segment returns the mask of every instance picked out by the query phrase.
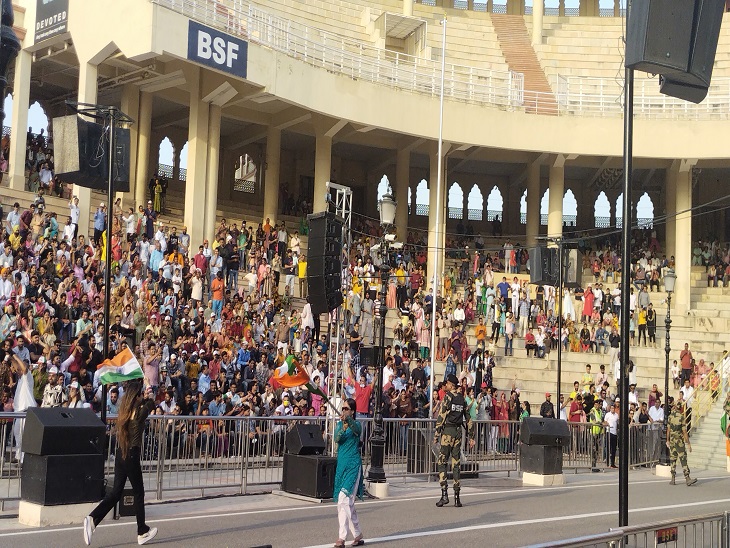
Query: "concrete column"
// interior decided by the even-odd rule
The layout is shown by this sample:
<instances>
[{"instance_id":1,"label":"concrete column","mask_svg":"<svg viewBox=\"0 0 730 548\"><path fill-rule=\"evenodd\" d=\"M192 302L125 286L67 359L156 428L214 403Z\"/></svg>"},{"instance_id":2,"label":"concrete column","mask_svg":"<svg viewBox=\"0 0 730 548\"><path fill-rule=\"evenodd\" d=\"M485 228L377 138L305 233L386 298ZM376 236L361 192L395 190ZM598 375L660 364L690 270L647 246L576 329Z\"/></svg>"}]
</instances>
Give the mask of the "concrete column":
<instances>
[{"instance_id":1,"label":"concrete column","mask_svg":"<svg viewBox=\"0 0 730 548\"><path fill-rule=\"evenodd\" d=\"M403 0L403 15L408 16L412 16L413 14L413 4L414 0Z\"/></svg>"},{"instance_id":2,"label":"concrete column","mask_svg":"<svg viewBox=\"0 0 730 548\"><path fill-rule=\"evenodd\" d=\"M313 206L313 212L318 213L326 210L327 204L325 203L326 185L330 180L331 174L331 159L332 137L322 133L318 133L316 137L315 166Z\"/></svg>"},{"instance_id":3,"label":"concrete column","mask_svg":"<svg viewBox=\"0 0 730 548\"><path fill-rule=\"evenodd\" d=\"M534 46L542 44L543 23L544 9L544 0L533 0L533 8L532 21L533 25L532 44Z\"/></svg>"},{"instance_id":4,"label":"concrete column","mask_svg":"<svg viewBox=\"0 0 730 548\"><path fill-rule=\"evenodd\" d=\"M209 111L208 144L207 173L205 195L205 214L204 237L212 238L215 230L217 206L218 199L220 151L221 106L214 104L210 104Z\"/></svg>"},{"instance_id":5,"label":"concrete column","mask_svg":"<svg viewBox=\"0 0 730 548\"><path fill-rule=\"evenodd\" d=\"M25 164L27 140L31 72L32 64L32 54L25 50L21 49L15 62L13 100L11 131L9 166L9 188L16 190L25 190Z\"/></svg>"},{"instance_id":6,"label":"concrete column","mask_svg":"<svg viewBox=\"0 0 730 548\"><path fill-rule=\"evenodd\" d=\"M675 311L683 315L690 307L690 297L692 246L692 218L690 210L692 206L692 165L683 161L678 170L676 185L676 219L675 223L676 231L675 241L676 249L674 254L677 267L676 271L677 277L675 288L675 297L672 301L676 303Z\"/></svg>"},{"instance_id":7,"label":"concrete column","mask_svg":"<svg viewBox=\"0 0 730 548\"><path fill-rule=\"evenodd\" d=\"M267 130L266 153L266 163L264 189L263 222L268 217L272 226L276 222L279 206L281 159L281 130L275 127L271 126Z\"/></svg>"},{"instance_id":8,"label":"concrete column","mask_svg":"<svg viewBox=\"0 0 730 548\"><path fill-rule=\"evenodd\" d=\"M98 72L98 66L87 62L81 62L79 70L79 79L78 102L84 103L97 104L98 88L97 84ZM90 209L95 205L91 203L91 189L75 185L71 192L79 198L79 206L80 210L78 230L78 234L87 236L86 241L89 242L90 226Z\"/></svg>"},{"instance_id":9,"label":"concrete column","mask_svg":"<svg viewBox=\"0 0 730 548\"><path fill-rule=\"evenodd\" d=\"M185 184L184 222L191 237L191 249L197 249L204 239L204 221L205 215L201 205L205 204L206 194L206 187L209 111L209 104L202 101L201 94L202 85L199 67L190 67L189 90L190 107L188 137L188 159L187 176ZM175 163L179 162L176 156Z\"/></svg>"},{"instance_id":10,"label":"concrete column","mask_svg":"<svg viewBox=\"0 0 730 548\"><path fill-rule=\"evenodd\" d=\"M549 184L549 199L548 222L547 233L549 237L562 237L563 221L564 174L564 166L561 162L557 162L550 167Z\"/></svg>"},{"instance_id":11,"label":"concrete column","mask_svg":"<svg viewBox=\"0 0 730 548\"><path fill-rule=\"evenodd\" d=\"M405 242L407 238L408 226L408 213L409 209L408 198L408 192L410 181L410 150L400 150L397 152L396 167L395 198L397 202L395 222L399 241Z\"/></svg>"},{"instance_id":12,"label":"concrete column","mask_svg":"<svg viewBox=\"0 0 730 548\"><path fill-rule=\"evenodd\" d=\"M675 254L676 248L676 219L675 215L676 211L677 182L678 168L679 161L675 161L671 167L666 170L666 181L665 210L667 218L665 228L665 253L668 259Z\"/></svg>"},{"instance_id":13,"label":"concrete column","mask_svg":"<svg viewBox=\"0 0 730 548\"><path fill-rule=\"evenodd\" d=\"M621 8L621 0L614 0L614 17L618 17L620 16Z\"/></svg>"},{"instance_id":14,"label":"concrete column","mask_svg":"<svg viewBox=\"0 0 730 548\"><path fill-rule=\"evenodd\" d=\"M536 247L540 228L540 166L536 161L528 166L527 185L527 196L526 200L527 204L526 221L526 243L529 248Z\"/></svg>"},{"instance_id":15,"label":"concrete column","mask_svg":"<svg viewBox=\"0 0 730 548\"><path fill-rule=\"evenodd\" d=\"M134 199L136 195L136 167L138 155L139 112L140 102L140 92L138 87L132 84L125 84L122 91L121 110L136 122L129 127L130 137L129 192L125 193L121 193L117 192L117 197L122 198L124 208L135 207Z\"/></svg>"},{"instance_id":16,"label":"concrete column","mask_svg":"<svg viewBox=\"0 0 730 548\"><path fill-rule=\"evenodd\" d=\"M563 17L564 15L565 17L565 0L559 0L559 16Z\"/></svg>"},{"instance_id":17,"label":"concrete column","mask_svg":"<svg viewBox=\"0 0 730 548\"><path fill-rule=\"evenodd\" d=\"M135 175L135 186L134 193L136 206L145 205L146 197L147 183L151 175L149 167L150 160L152 108L153 94L146 92L141 92L139 102L139 117L137 121L137 157Z\"/></svg>"},{"instance_id":18,"label":"concrete column","mask_svg":"<svg viewBox=\"0 0 730 548\"><path fill-rule=\"evenodd\" d=\"M430 148L429 195L428 240L427 273L428 280L426 285L430 288L433 284L434 266L438 255L439 268L438 275L440 281L444 268L444 248L447 212L446 195L446 181L442 179L440 188L438 184L438 144L434 142ZM436 224L436 204L440 193L440 223ZM448 151L449 146L444 144L442 151L444 157ZM434 292L440 288L434 288Z\"/></svg>"}]
</instances>

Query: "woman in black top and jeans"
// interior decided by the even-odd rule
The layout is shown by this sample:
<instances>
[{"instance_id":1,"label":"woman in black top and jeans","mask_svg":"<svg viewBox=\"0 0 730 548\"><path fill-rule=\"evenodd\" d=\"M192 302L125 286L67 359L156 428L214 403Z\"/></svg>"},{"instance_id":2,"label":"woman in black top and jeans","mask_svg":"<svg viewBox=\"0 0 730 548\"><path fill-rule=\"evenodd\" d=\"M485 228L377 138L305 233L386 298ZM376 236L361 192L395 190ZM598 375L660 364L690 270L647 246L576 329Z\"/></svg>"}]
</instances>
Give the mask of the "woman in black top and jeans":
<instances>
[{"instance_id":1,"label":"woman in black top and jeans","mask_svg":"<svg viewBox=\"0 0 730 548\"><path fill-rule=\"evenodd\" d=\"M90 546L92 535L96 527L120 500L127 478L129 478L134 494L134 504L137 522L138 544L142 545L153 539L157 533L157 529L148 527L145 522L144 489L140 458L144 428L147 417L155 408L154 397L150 388L144 391L141 379L128 382L120 405L116 428L117 448L115 458L115 475L113 489L97 507L84 519L84 542Z\"/></svg>"}]
</instances>

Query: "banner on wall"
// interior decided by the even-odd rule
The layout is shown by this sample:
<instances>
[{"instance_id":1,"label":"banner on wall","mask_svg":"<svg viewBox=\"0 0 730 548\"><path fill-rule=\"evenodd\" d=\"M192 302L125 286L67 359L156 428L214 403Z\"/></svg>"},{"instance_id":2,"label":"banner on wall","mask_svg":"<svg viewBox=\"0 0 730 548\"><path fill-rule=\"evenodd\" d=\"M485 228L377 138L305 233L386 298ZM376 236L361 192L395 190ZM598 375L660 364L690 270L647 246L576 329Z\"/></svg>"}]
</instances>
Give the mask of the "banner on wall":
<instances>
[{"instance_id":1,"label":"banner on wall","mask_svg":"<svg viewBox=\"0 0 730 548\"><path fill-rule=\"evenodd\" d=\"M50 39L60 34L67 32L68 28L67 24L69 0L37 0L35 30L35 43Z\"/></svg>"}]
</instances>

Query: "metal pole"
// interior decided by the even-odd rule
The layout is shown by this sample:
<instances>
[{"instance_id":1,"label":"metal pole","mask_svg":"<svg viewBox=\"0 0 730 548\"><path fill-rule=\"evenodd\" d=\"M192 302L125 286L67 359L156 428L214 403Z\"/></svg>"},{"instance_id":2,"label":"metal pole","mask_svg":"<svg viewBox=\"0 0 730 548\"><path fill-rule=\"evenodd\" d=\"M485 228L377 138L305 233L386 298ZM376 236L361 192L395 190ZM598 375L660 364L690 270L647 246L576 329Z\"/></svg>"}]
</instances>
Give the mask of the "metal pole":
<instances>
[{"instance_id":1,"label":"metal pole","mask_svg":"<svg viewBox=\"0 0 730 548\"><path fill-rule=\"evenodd\" d=\"M373 483L382 483L386 481L386 476L384 468L385 436L383 425L382 404L383 370L385 362L385 322L388 309L384 296L380 300L380 309L379 342L375 384L375 409L373 431L371 439L371 464L368 473L367 480ZM382 287L387 287L389 272L388 268L389 263L387 243L383 238L383 246L385 250L386 262L381 265L381 281Z\"/></svg>"},{"instance_id":2,"label":"metal pole","mask_svg":"<svg viewBox=\"0 0 730 548\"><path fill-rule=\"evenodd\" d=\"M628 526L629 444L628 397L629 389L628 366L630 360L629 351L630 295L631 237L632 211L631 201L633 159L633 110L634 88L634 71L626 67L625 72L624 129L624 176L622 241L620 347L620 388L619 453L619 527Z\"/></svg>"},{"instance_id":3,"label":"metal pole","mask_svg":"<svg viewBox=\"0 0 730 548\"><path fill-rule=\"evenodd\" d=\"M669 384L670 354L671 350L670 343L670 329L672 321L670 316L671 298L671 292L667 292L667 311L665 319L665 375L664 408L664 420L662 425L664 437L666 441L667 427L667 421L669 414ZM669 460L668 449L664 443L662 445L662 460L663 464L669 464Z\"/></svg>"},{"instance_id":4,"label":"metal pole","mask_svg":"<svg viewBox=\"0 0 730 548\"><path fill-rule=\"evenodd\" d=\"M558 276L557 306L558 310L558 338L557 361L557 388L556 399L558 411L555 418L560 420L560 405L561 387L562 365L562 337L563 315L563 240L562 237L557 239L558 247L558 261L559 265Z\"/></svg>"},{"instance_id":5,"label":"metal pole","mask_svg":"<svg viewBox=\"0 0 730 548\"><path fill-rule=\"evenodd\" d=\"M104 307L103 356L106 360L109 356L109 337L110 315L111 283L111 266L112 260L111 253L112 221L114 177L116 134L116 126L117 108L112 106L109 110L105 120L108 124L109 140L109 145L108 152L109 156L108 173L106 234L105 251L106 255L104 279L105 290ZM106 424L106 417L107 385L103 384L102 392L101 420Z\"/></svg>"},{"instance_id":6,"label":"metal pole","mask_svg":"<svg viewBox=\"0 0 730 548\"><path fill-rule=\"evenodd\" d=\"M442 21L442 35L441 68L439 124L438 144L436 204L435 229L436 243L434 253L433 275L432 284L434 295L431 332L431 346L430 350L431 360L431 371L429 387L429 402L432 402L434 387L436 337L436 324L435 320L436 300L438 293L438 286L439 258L442 251L440 247L441 235L440 227L441 219L441 193L443 169L442 167L443 143L444 97L445 65L446 31L447 21L445 16ZM429 404L429 418L433 418L433 405Z\"/></svg>"}]
</instances>

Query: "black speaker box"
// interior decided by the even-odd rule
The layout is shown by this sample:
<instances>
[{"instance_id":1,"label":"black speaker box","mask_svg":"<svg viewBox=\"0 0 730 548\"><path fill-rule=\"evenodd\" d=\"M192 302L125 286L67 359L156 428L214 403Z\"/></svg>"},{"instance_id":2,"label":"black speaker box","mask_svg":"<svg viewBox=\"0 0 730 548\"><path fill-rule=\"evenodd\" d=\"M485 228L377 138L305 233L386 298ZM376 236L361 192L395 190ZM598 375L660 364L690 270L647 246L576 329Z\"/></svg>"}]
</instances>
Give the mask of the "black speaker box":
<instances>
[{"instance_id":1,"label":"black speaker box","mask_svg":"<svg viewBox=\"0 0 730 548\"><path fill-rule=\"evenodd\" d=\"M333 496L336 467L336 458L317 455L297 455L285 453L283 461L283 470L281 487L283 491L294 494L302 495L319 499L331 499Z\"/></svg>"},{"instance_id":2,"label":"black speaker box","mask_svg":"<svg viewBox=\"0 0 730 548\"><path fill-rule=\"evenodd\" d=\"M343 220L329 211L308 216L309 228L307 258L307 279L309 300L314 314L328 313L341 305L343 301L341 291Z\"/></svg>"},{"instance_id":3,"label":"black speaker box","mask_svg":"<svg viewBox=\"0 0 730 548\"><path fill-rule=\"evenodd\" d=\"M520 427L520 440L523 444L560 447L568 442L570 438L570 432L567 422L563 420L551 419L546 419L539 417L529 417L524 419Z\"/></svg>"},{"instance_id":4,"label":"black speaker box","mask_svg":"<svg viewBox=\"0 0 730 548\"><path fill-rule=\"evenodd\" d=\"M126 517L135 516L136 514L134 506L134 491L130 488L125 488L122 493L122 496L119 503L119 516Z\"/></svg>"},{"instance_id":5,"label":"black speaker box","mask_svg":"<svg viewBox=\"0 0 730 548\"><path fill-rule=\"evenodd\" d=\"M21 480L21 500L48 506L66 504L97 502L103 498L104 492L104 457L100 454L39 455L26 453L23 462Z\"/></svg>"},{"instance_id":6,"label":"black speaker box","mask_svg":"<svg viewBox=\"0 0 730 548\"><path fill-rule=\"evenodd\" d=\"M541 246L530 249L529 255L530 277L530 283L540 285L547 285L556 286L558 279L558 252L557 248L549 248Z\"/></svg>"},{"instance_id":7,"label":"black speaker box","mask_svg":"<svg viewBox=\"0 0 730 548\"><path fill-rule=\"evenodd\" d=\"M54 156L56 173L64 180L85 187L107 191L109 170L109 143L104 127L75 115L53 118ZM130 177L130 131L125 128L115 128L116 144L114 174L114 190L120 192L128 192Z\"/></svg>"},{"instance_id":8,"label":"black speaker box","mask_svg":"<svg viewBox=\"0 0 730 548\"><path fill-rule=\"evenodd\" d=\"M534 473L544 475L553 475L562 473L563 454L561 447L553 447L541 445L529 445L521 444L520 449L520 468L522 472Z\"/></svg>"},{"instance_id":9,"label":"black speaker box","mask_svg":"<svg viewBox=\"0 0 730 548\"><path fill-rule=\"evenodd\" d=\"M628 21L626 44L626 66L640 71L667 76L686 85L709 88L725 4L724 0L636 0L632 3Z\"/></svg>"},{"instance_id":10,"label":"black speaker box","mask_svg":"<svg viewBox=\"0 0 730 548\"><path fill-rule=\"evenodd\" d=\"M377 364L377 352L375 347L371 346L363 346L360 350L360 367L375 367Z\"/></svg>"},{"instance_id":11,"label":"black speaker box","mask_svg":"<svg viewBox=\"0 0 730 548\"><path fill-rule=\"evenodd\" d=\"M297 455L321 455L324 451L326 446L319 424L297 424L286 434L285 445L287 453Z\"/></svg>"},{"instance_id":12,"label":"black speaker box","mask_svg":"<svg viewBox=\"0 0 730 548\"><path fill-rule=\"evenodd\" d=\"M56 408L43 408L35 407L28 409L23 432L23 449L26 454L41 455L68 455L91 454L102 455L104 452L106 429L104 424L91 409L86 408L72 409L60 407Z\"/></svg>"}]
</instances>

